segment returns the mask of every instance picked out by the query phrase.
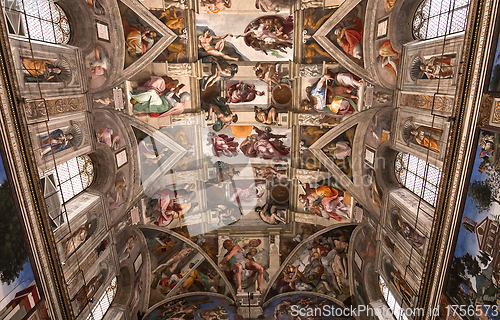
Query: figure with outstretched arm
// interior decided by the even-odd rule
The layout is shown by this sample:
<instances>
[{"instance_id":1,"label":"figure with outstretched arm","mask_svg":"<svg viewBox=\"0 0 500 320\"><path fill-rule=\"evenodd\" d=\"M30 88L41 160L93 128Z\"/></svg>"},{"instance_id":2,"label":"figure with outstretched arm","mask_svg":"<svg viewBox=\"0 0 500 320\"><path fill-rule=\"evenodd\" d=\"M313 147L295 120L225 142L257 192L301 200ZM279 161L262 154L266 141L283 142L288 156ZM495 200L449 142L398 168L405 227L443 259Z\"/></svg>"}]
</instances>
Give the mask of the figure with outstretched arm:
<instances>
[{"instance_id":1,"label":"figure with outstretched arm","mask_svg":"<svg viewBox=\"0 0 500 320\"><path fill-rule=\"evenodd\" d=\"M209 54L213 56L220 57L225 58L223 59L229 60L238 61L238 58L231 57L224 53L222 51L225 45L225 39L229 36L233 36L230 34L226 34L222 36L210 36L210 29L205 29L202 34L199 38L198 47L205 50ZM215 45L212 43L214 40L218 40Z\"/></svg>"}]
</instances>

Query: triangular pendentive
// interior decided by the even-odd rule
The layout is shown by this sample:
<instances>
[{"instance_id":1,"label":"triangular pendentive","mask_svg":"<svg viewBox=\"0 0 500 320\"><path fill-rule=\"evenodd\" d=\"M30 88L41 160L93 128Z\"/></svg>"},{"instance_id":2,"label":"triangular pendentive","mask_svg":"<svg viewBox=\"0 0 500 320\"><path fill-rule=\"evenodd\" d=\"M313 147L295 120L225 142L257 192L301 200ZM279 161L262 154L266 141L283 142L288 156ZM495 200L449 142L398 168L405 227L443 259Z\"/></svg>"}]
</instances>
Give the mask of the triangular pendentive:
<instances>
[{"instance_id":1,"label":"triangular pendentive","mask_svg":"<svg viewBox=\"0 0 500 320\"><path fill-rule=\"evenodd\" d=\"M160 179L171 170L174 165L187 153L186 149L181 146L165 134L160 131L156 131L150 135L135 127L132 127L137 143L137 151L142 185L145 193L147 194L154 193L155 189L154 185L156 181Z\"/></svg>"},{"instance_id":2,"label":"triangular pendentive","mask_svg":"<svg viewBox=\"0 0 500 320\"><path fill-rule=\"evenodd\" d=\"M379 82L374 76L373 58L371 53L372 45L370 44L372 35L371 28L373 21L366 21L366 13L369 8L373 6L372 0L348 0L342 4L336 12L314 33L313 37L331 56L349 71L372 83L379 84Z\"/></svg>"},{"instance_id":3,"label":"triangular pendentive","mask_svg":"<svg viewBox=\"0 0 500 320\"><path fill-rule=\"evenodd\" d=\"M172 43L179 37L152 13L138 1L130 0L119 0L118 4L120 11L120 20L122 21L124 42L124 56L117 59L123 61L124 66L124 70L120 76L113 82L113 85L124 81L128 79L139 70L143 69L146 65L150 64ZM147 35L143 40L142 36L143 34Z\"/></svg>"}]
</instances>

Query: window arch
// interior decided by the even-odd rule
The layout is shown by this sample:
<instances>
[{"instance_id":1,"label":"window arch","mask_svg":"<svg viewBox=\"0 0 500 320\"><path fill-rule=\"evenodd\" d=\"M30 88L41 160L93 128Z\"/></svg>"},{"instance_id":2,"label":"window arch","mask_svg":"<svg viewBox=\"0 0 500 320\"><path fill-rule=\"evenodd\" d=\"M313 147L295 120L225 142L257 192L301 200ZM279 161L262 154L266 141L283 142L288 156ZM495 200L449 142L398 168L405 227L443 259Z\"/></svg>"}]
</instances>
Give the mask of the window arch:
<instances>
[{"instance_id":1,"label":"window arch","mask_svg":"<svg viewBox=\"0 0 500 320\"><path fill-rule=\"evenodd\" d=\"M94 167L92 161L88 155L82 155L67 161L44 173L42 176L46 176L53 175L53 180L59 196L61 203L64 204L90 186L94 177Z\"/></svg>"},{"instance_id":2,"label":"window arch","mask_svg":"<svg viewBox=\"0 0 500 320\"><path fill-rule=\"evenodd\" d=\"M116 294L117 288L117 280L115 276L110 284L98 301L93 307L91 313L86 320L101 320L109 308Z\"/></svg>"},{"instance_id":3,"label":"window arch","mask_svg":"<svg viewBox=\"0 0 500 320\"><path fill-rule=\"evenodd\" d=\"M444 1L430 0L424 0L419 6L414 14L412 27L413 31L413 38L423 40L430 39L463 31L466 29L470 0L448 0Z\"/></svg>"},{"instance_id":4,"label":"window arch","mask_svg":"<svg viewBox=\"0 0 500 320\"><path fill-rule=\"evenodd\" d=\"M396 319L397 320L408 320L408 319L400 305L396 300L394 296L390 290L389 289L382 277L379 274L379 283L380 289L387 304L392 311L392 313Z\"/></svg>"},{"instance_id":5,"label":"window arch","mask_svg":"<svg viewBox=\"0 0 500 320\"><path fill-rule=\"evenodd\" d=\"M63 44L68 43L70 36L70 27L67 16L61 7L52 0L19 0L15 1L6 1L4 6L7 25L10 33L15 35L24 36L31 39L54 43Z\"/></svg>"},{"instance_id":6,"label":"window arch","mask_svg":"<svg viewBox=\"0 0 500 320\"><path fill-rule=\"evenodd\" d=\"M438 191L442 173L441 169L427 162L407 153L399 152L396 157L395 168L396 176L399 182L415 194L433 206L436 205Z\"/></svg>"}]
</instances>

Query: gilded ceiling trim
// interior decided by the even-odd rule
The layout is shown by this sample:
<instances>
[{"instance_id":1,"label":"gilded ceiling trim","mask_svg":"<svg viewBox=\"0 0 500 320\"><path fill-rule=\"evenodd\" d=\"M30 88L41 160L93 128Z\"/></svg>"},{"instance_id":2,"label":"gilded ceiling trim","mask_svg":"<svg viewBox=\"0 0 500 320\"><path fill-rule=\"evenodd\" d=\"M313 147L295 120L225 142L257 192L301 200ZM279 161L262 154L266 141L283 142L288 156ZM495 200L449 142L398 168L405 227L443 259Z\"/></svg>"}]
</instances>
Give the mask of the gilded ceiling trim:
<instances>
[{"instance_id":1,"label":"gilded ceiling trim","mask_svg":"<svg viewBox=\"0 0 500 320\"><path fill-rule=\"evenodd\" d=\"M439 306L449 260L452 255L454 232L460 221L462 196L466 185L468 169L477 132L477 124L485 75L485 66L488 61L488 48L491 42L496 16L491 13L498 9L498 0L479 0L471 2L469 14L469 27L465 37L465 44L462 59L462 77L457 87L457 91L462 93L456 96L455 107L455 120L452 127L447 148L447 152L450 156L445 159L440 196L437 203L423 278L416 307L431 309ZM432 315L426 314L415 319L429 319Z\"/></svg>"},{"instance_id":2,"label":"gilded ceiling trim","mask_svg":"<svg viewBox=\"0 0 500 320\"><path fill-rule=\"evenodd\" d=\"M16 75L14 71L14 63L10 54L10 45L2 8L0 12L0 96L2 108L0 110L0 132L6 152L6 159L9 163L9 168L12 175L12 182L17 196L27 233L31 252L38 270L46 270L46 272L40 272L39 277L41 288L45 297L45 302L52 316L56 319L66 320L72 318L72 312L65 289L65 282L62 276L62 271L58 253L55 246L52 232L48 232L49 228L46 224L47 218L44 206L39 205L42 199L40 181L32 153L25 151L30 150L29 135L26 128L26 124L21 122L24 118L23 105L20 101L20 93Z\"/></svg>"}]
</instances>

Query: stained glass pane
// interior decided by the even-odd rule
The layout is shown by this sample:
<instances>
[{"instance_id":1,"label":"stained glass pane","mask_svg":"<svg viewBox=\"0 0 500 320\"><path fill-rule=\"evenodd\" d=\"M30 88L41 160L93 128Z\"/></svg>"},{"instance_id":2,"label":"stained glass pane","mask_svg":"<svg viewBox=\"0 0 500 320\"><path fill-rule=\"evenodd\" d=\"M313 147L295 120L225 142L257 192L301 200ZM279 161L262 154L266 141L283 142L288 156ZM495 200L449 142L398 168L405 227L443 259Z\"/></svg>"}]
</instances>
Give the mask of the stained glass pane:
<instances>
[{"instance_id":1,"label":"stained glass pane","mask_svg":"<svg viewBox=\"0 0 500 320\"><path fill-rule=\"evenodd\" d=\"M101 320L104 316L113 300L116 293L116 278L114 278L108 287L99 300L94 306L91 313L86 320Z\"/></svg>"},{"instance_id":2,"label":"stained glass pane","mask_svg":"<svg viewBox=\"0 0 500 320\"><path fill-rule=\"evenodd\" d=\"M412 158L410 162L409 160L407 164L407 169L412 172L416 172L418 167L418 158Z\"/></svg>"},{"instance_id":3,"label":"stained glass pane","mask_svg":"<svg viewBox=\"0 0 500 320\"><path fill-rule=\"evenodd\" d=\"M76 158L68 161L68 166L70 174L71 177L75 177L77 175L81 172L81 169L80 171L77 163Z\"/></svg>"},{"instance_id":4,"label":"stained glass pane","mask_svg":"<svg viewBox=\"0 0 500 320\"><path fill-rule=\"evenodd\" d=\"M448 12L453 8L453 4L452 1L448 0L443 0L441 1L440 2L441 6L440 7L440 13L444 13ZM440 3L437 1L433 1L438 3Z\"/></svg>"},{"instance_id":5,"label":"stained glass pane","mask_svg":"<svg viewBox=\"0 0 500 320\"><path fill-rule=\"evenodd\" d=\"M51 10L50 2L42 0L38 0L37 2L38 4L39 18L42 19L50 21L52 21Z\"/></svg>"},{"instance_id":6,"label":"stained glass pane","mask_svg":"<svg viewBox=\"0 0 500 320\"><path fill-rule=\"evenodd\" d=\"M407 172L406 175L406 181L405 185L408 188L412 191L414 190L415 181L416 177L412 172Z\"/></svg>"},{"instance_id":7,"label":"stained glass pane","mask_svg":"<svg viewBox=\"0 0 500 320\"><path fill-rule=\"evenodd\" d=\"M44 41L54 43L55 41L55 39L53 25L51 22L43 20L40 20L42 30L44 38Z\"/></svg>"},{"instance_id":8,"label":"stained glass pane","mask_svg":"<svg viewBox=\"0 0 500 320\"><path fill-rule=\"evenodd\" d=\"M424 177L426 169L425 162L418 161L418 164L415 171L416 175L420 177Z\"/></svg>"},{"instance_id":9,"label":"stained glass pane","mask_svg":"<svg viewBox=\"0 0 500 320\"><path fill-rule=\"evenodd\" d=\"M461 31L465 29L467 20L468 12L468 7L466 7L453 11L453 16L451 22L451 32L457 32Z\"/></svg>"},{"instance_id":10,"label":"stained glass pane","mask_svg":"<svg viewBox=\"0 0 500 320\"><path fill-rule=\"evenodd\" d=\"M40 174L40 178L54 173L56 187L57 186L59 189L59 194L61 203L65 203L90 186L93 180L93 165L91 159L87 156L80 156L57 166L57 170L51 169Z\"/></svg>"},{"instance_id":11,"label":"stained glass pane","mask_svg":"<svg viewBox=\"0 0 500 320\"><path fill-rule=\"evenodd\" d=\"M75 179L73 179L73 186L75 194L77 194L84 190L81 180L78 177ZM78 181L79 180L81 181Z\"/></svg>"},{"instance_id":12,"label":"stained glass pane","mask_svg":"<svg viewBox=\"0 0 500 320\"><path fill-rule=\"evenodd\" d=\"M73 187L71 183L71 180L61 184L60 188L61 188L63 198L63 202L66 202L74 196L75 194L73 191Z\"/></svg>"}]
</instances>

